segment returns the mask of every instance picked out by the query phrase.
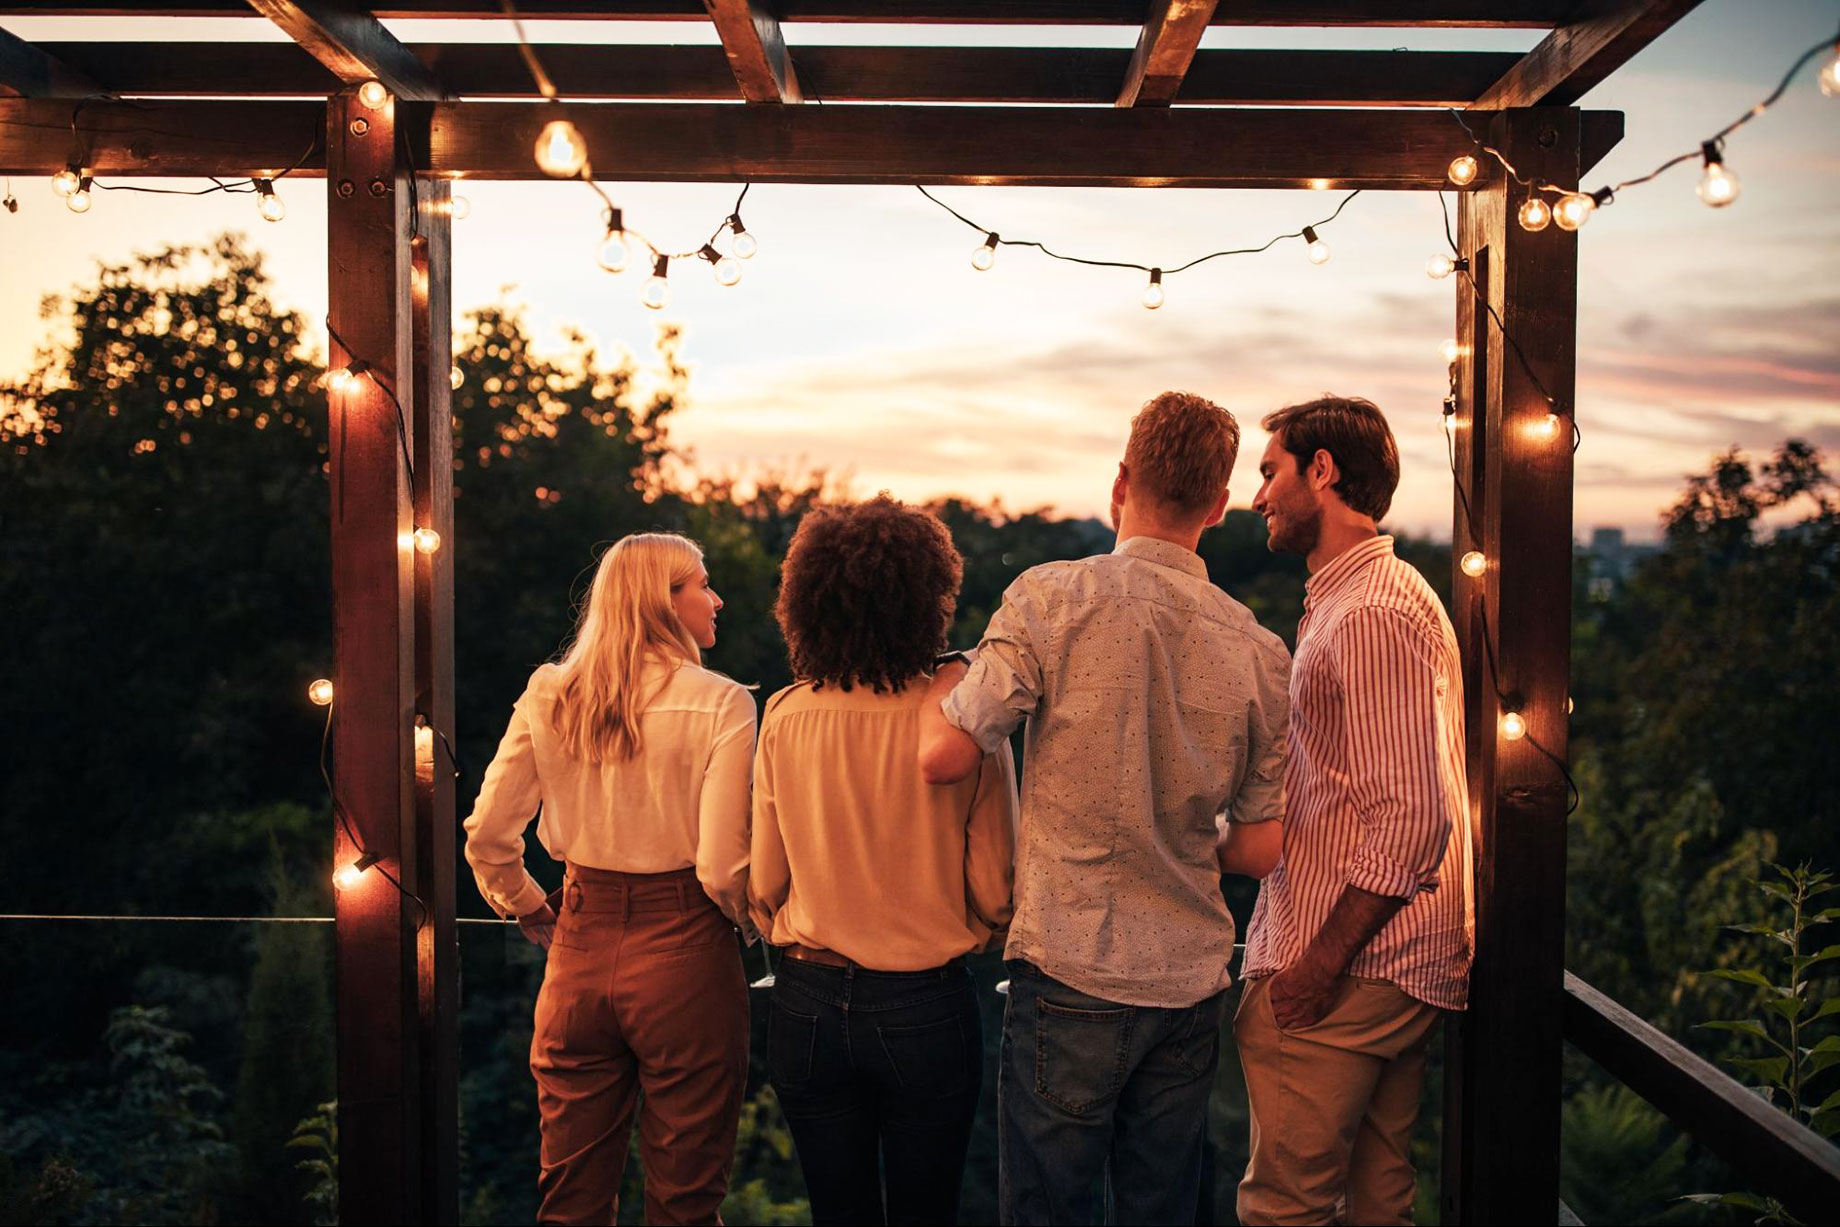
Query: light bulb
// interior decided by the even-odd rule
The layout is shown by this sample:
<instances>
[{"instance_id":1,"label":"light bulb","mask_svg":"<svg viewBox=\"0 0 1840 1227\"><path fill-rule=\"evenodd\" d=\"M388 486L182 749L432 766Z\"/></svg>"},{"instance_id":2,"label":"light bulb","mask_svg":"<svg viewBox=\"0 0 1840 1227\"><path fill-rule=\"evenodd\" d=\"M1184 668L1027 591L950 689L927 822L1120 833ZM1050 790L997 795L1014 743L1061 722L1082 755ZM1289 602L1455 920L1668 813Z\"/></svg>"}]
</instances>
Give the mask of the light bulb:
<instances>
[{"instance_id":1,"label":"light bulb","mask_svg":"<svg viewBox=\"0 0 1840 1227\"><path fill-rule=\"evenodd\" d=\"M1518 221L1522 228L1530 232L1537 232L1545 229L1552 219L1552 211L1542 197L1534 196L1524 203L1518 211Z\"/></svg>"},{"instance_id":2,"label":"light bulb","mask_svg":"<svg viewBox=\"0 0 1840 1227\"><path fill-rule=\"evenodd\" d=\"M1460 569L1467 575L1471 577L1479 577L1484 574L1487 568L1487 561L1485 555L1479 551L1472 550L1463 554L1460 560Z\"/></svg>"},{"instance_id":3,"label":"light bulb","mask_svg":"<svg viewBox=\"0 0 1840 1227\"><path fill-rule=\"evenodd\" d=\"M441 538L438 532L430 528L420 527L413 532L413 543L416 551L425 555L432 555L439 551L441 544Z\"/></svg>"},{"instance_id":4,"label":"light bulb","mask_svg":"<svg viewBox=\"0 0 1840 1227\"><path fill-rule=\"evenodd\" d=\"M1466 186L1475 180L1479 171L1479 163L1474 156L1466 154L1453 159L1448 168L1447 172L1449 180L1459 186Z\"/></svg>"},{"instance_id":5,"label":"light bulb","mask_svg":"<svg viewBox=\"0 0 1840 1227\"><path fill-rule=\"evenodd\" d=\"M328 390L334 392L342 392L350 388L357 378L356 373L348 367L338 367L328 372L325 382Z\"/></svg>"},{"instance_id":6,"label":"light bulb","mask_svg":"<svg viewBox=\"0 0 1840 1227\"><path fill-rule=\"evenodd\" d=\"M1818 84L1823 95L1830 97L1840 97L1840 44L1836 44L1834 55L1822 67L1818 75Z\"/></svg>"},{"instance_id":7,"label":"light bulb","mask_svg":"<svg viewBox=\"0 0 1840 1227\"><path fill-rule=\"evenodd\" d=\"M1440 280L1448 277L1458 267L1455 259L1447 254L1437 253L1428 259L1426 265L1426 273L1431 278Z\"/></svg>"},{"instance_id":8,"label":"light bulb","mask_svg":"<svg viewBox=\"0 0 1840 1227\"><path fill-rule=\"evenodd\" d=\"M372 854L364 853L357 860L340 867L333 875L333 883L339 890L350 890L362 882L364 873L378 862L379 858Z\"/></svg>"},{"instance_id":9,"label":"light bulb","mask_svg":"<svg viewBox=\"0 0 1840 1227\"><path fill-rule=\"evenodd\" d=\"M1445 339L1440 345L1440 352L1447 364L1456 361L1464 352L1463 347L1453 339Z\"/></svg>"},{"instance_id":10,"label":"light bulb","mask_svg":"<svg viewBox=\"0 0 1840 1227\"><path fill-rule=\"evenodd\" d=\"M1549 412L1546 416L1531 428L1536 437L1548 441L1558 438L1561 431L1562 421L1557 414Z\"/></svg>"},{"instance_id":11,"label":"light bulb","mask_svg":"<svg viewBox=\"0 0 1840 1227\"><path fill-rule=\"evenodd\" d=\"M361 85L357 93L358 100L367 108L378 109L384 106L390 97L388 89L378 80L368 80Z\"/></svg>"},{"instance_id":12,"label":"light bulb","mask_svg":"<svg viewBox=\"0 0 1840 1227\"><path fill-rule=\"evenodd\" d=\"M1588 222L1596 207L1595 203L1591 197L1582 193L1567 193L1557 203L1553 210L1553 219L1562 230L1576 231Z\"/></svg>"},{"instance_id":13,"label":"light bulb","mask_svg":"<svg viewBox=\"0 0 1840 1227\"><path fill-rule=\"evenodd\" d=\"M448 208L448 215L453 220L464 220L470 216L472 206L468 197L456 195L451 197Z\"/></svg>"},{"instance_id":14,"label":"light bulb","mask_svg":"<svg viewBox=\"0 0 1840 1227\"><path fill-rule=\"evenodd\" d=\"M462 387L465 381L465 375L461 368L456 364L450 367L450 382L452 389L457 390Z\"/></svg>"},{"instance_id":15,"label":"light bulb","mask_svg":"<svg viewBox=\"0 0 1840 1227\"><path fill-rule=\"evenodd\" d=\"M314 681L309 685L307 693L311 702L319 706L327 706L333 702L334 694L334 683L329 679L322 678Z\"/></svg>"},{"instance_id":16,"label":"light bulb","mask_svg":"<svg viewBox=\"0 0 1840 1227\"><path fill-rule=\"evenodd\" d=\"M984 244L975 251L971 260L973 267L980 271L987 271L993 266L996 254L996 248L1000 240L996 232L988 232Z\"/></svg>"},{"instance_id":17,"label":"light bulb","mask_svg":"<svg viewBox=\"0 0 1840 1227\"><path fill-rule=\"evenodd\" d=\"M1149 276L1149 280L1141 298L1142 305L1147 309L1154 310L1160 308L1166 300L1166 296L1162 283L1162 269L1151 269Z\"/></svg>"},{"instance_id":18,"label":"light bulb","mask_svg":"<svg viewBox=\"0 0 1840 1227\"><path fill-rule=\"evenodd\" d=\"M609 230L597 251L596 259L599 266L606 271L616 274L622 273L626 269L630 255L630 250L624 230L615 228Z\"/></svg>"},{"instance_id":19,"label":"light bulb","mask_svg":"<svg viewBox=\"0 0 1840 1227\"><path fill-rule=\"evenodd\" d=\"M1721 150L1717 141L1707 141L1702 144L1702 154L1705 168L1703 176L1696 189L1699 198L1710 207L1721 208L1732 204L1739 196L1741 186L1737 177L1723 166Z\"/></svg>"},{"instance_id":20,"label":"light bulb","mask_svg":"<svg viewBox=\"0 0 1840 1227\"><path fill-rule=\"evenodd\" d=\"M572 123L564 118L550 122L543 128L535 144L535 162L544 173L557 178L573 178L580 174L587 165L588 153L585 141Z\"/></svg>"},{"instance_id":21,"label":"light bulb","mask_svg":"<svg viewBox=\"0 0 1840 1227\"><path fill-rule=\"evenodd\" d=\"M714 275L717 282L724 286L732 286L738 283L742 275L742 267L738 259L732 256L723 256L714 262Z\"/></svg>"},{"instance_id":22,"label":"light bulb","mask_svg":"<svg viewBox=\"0 0 1840 1227\"><path fill-rule=\"evenodd\" d=\"M660 310L665 306L669 299L668 272L669 256L660 254L655 259L653 273L646 283L642 292L642 302L649 309Z\"/></svg>"},{"instance_id":23,"label":"light bulb","mask_svg":"<svg viewBox=\"0 0 1840 1227\"><path fill-rule=\"evenodd\" d=\"M1313 227L1305 226L1302 231L1302 236L1307 242L1307 257L1312 264L1319 265L1326 263L1330 258L1331 252L1328 244L1321 239Z\"/></svg>"},{"instance_id":24,"label":"light bulb","mask_svg":"<svg viewBox=\"0 0 1840 1227\"><path fill-rule=\"evenodd\" d=\"M735 214L727 218L727 224L732 233L731 250L735 257L743 260L750 259L757 254L759 246L757 239L746 230L739 215Z\"/></svg>"},{"instance_id":25,"label":"light bulb","mask_svg":"<svg viewBox=\"0 0 1840 1227\"><path fill-rule=\"evenodd\" d=\"M1566 709L1568 716L1574 714L1575 710L1574 700L1568 695L1566 703Z\"/></svg>"},{"instance_id":26,"label":"light bulb","mask_svg":"<svg viewBox=\"0 0 1840 1227\"><path fill-rule=\"evenodd\" d=\"M78 190L82 177L79 170L74 167L69 167L54 174L52 181L52 185L56 194L62 197L69 197Z\"/></svg>"},{"instance_id":27,"label":"light bulb","mask_svg":"<svg viewBox=\"0 0 1840 1227\"><path fill-rule=\"evenodd\" d=\"M1499 723L1500 732L1503 738L1510 741L1518 741L1526 735L1527 727L1524 717L1517 711L1510 710L1502 713Z\"/></svg>"},{"instance_id":28,"label":"light bulb","mask_svg":"<svg viewBox=\"0 0 1840 1227\"><path fill-rule=\"evenodd\" d=\"M258 209L261 216L269 222L280 222L286 215L285 204L274 191L272 180L258 179L252 182L258 194Z\"/></svg>"},{"instance_id":29,"label":"light bulb","mask_svg":"<svg viewBox=\"0 0 1840 1227\"><path fill-rule=\"evenodd\" d=\"M66 207L74 213L82 214L89 211L93 203L90 188L92 180L89 176L82 176L79 180L79 184L75 191L66 198Z\"/></svg>"}]
</instances>

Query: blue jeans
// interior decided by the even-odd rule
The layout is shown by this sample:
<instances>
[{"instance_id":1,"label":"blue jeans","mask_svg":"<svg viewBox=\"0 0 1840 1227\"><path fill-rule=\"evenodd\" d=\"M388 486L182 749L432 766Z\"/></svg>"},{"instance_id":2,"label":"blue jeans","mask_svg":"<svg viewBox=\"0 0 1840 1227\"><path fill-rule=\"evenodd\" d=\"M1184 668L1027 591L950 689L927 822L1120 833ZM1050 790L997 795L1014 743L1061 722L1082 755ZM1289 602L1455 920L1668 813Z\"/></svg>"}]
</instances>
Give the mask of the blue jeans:
<instances>
[{"instance_id":1,"label":"blue jeans","mask_svg":"<svg viewBox=\"0 0 1840 1227\"><path fill-rule=\"evenodd\" d=\"M1101 1172L1111 1195L1110 1222L1132 1224L1192 1224L1196 1222L1207 1108L1217 1062L1224 992L1185 1009L1128 1006L1077 992L1022 960L1008 962L1011 977L999 1064L999 1218L1006 1225L1098 1223L1104 1206Z\"/></svg>"},{"instance_id":2,"label":"blue jeans","mask_svg":"<svg viewBox=\"0 0 1840 1227\"><path fill-rule=\"evenodd\" d=\"M768 1073L784 1111L806 1181L814 1224L948 1224L955 1223L970 1132L982 1082L982 1027L971 979L962 960L929 971L898 973L830 967L788 958L779 962L769 1018Z\"/></svg>"}]
</instances>

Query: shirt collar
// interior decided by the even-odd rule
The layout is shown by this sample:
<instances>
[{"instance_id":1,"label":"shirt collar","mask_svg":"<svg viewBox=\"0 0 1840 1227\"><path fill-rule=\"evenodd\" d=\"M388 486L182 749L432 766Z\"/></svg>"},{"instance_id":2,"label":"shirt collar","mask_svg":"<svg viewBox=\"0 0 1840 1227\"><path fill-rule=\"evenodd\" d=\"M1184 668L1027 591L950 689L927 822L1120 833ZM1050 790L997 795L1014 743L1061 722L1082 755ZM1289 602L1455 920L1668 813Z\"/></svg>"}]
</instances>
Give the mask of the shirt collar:
<instances>
[{"instance_id":1,"label":"shirt collar","mask_svg":"<svg viewBox=\"0 0 1840 1227\"><path fill-rule=\"evenodd\" d=\"M1118 542L1113 553L1137 558L1178 570L1203 581L1208 579L1207 568L1202 559L1193 551L1160 539L1139 535Z\"/></svg>"},{"instance_id":2,"label":"shirt collar","mask_svg":"<svg viewBox=\"0 0 1840 1227\"><path fill-rule=\"evenodd\" d=\"M1309 577L1305 584L1305 604L1307 609L1321 601L1331 592L1350 580L1374 560L1394 556L1393 539L1390 535L1380 535L1343 552L1320 571Z\"/></svg>"}]
</instances>

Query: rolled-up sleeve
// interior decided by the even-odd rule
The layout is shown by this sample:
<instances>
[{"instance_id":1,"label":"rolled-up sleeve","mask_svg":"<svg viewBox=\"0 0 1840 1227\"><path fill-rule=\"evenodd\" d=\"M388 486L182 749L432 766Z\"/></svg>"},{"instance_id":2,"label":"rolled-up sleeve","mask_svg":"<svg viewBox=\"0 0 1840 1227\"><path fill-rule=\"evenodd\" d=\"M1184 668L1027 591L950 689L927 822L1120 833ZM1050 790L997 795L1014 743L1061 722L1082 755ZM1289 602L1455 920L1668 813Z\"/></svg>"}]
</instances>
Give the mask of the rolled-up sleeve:
<instances>
[{"instance_id":1,"label":"rolled-up sleeve","mask_svg":"<svg viewBox=\"0 0 1840 1227\"><path fill-rule=\"evenodd\" d=\"M1041 699L1043 684L1042 658L1046 623L1040 615L1040 600L1031 588L1029 572L1010 585L999 608L991 618L968 673L941 704L946 720L972 738L987 755L995 752L1022 720L1033 712Z\"/></svg>"},{"instance_id":2,"label":"rolled-up sleeve","mask_svg":"<svg viewBox=\"0 0 1840 1227\"><path fill-rule=\"evenodd\" d=\"M696 860L697 877L707 894L735 924L747 929L747 891L750 857L750 782L755 738L756 720L752 696L737 685L724 698L715 716L715 733L699 796L699 821Z\"/></svg>"},{"instance_id":3,"label":"rolled-up sleeve","mask_svg":"<svg viewBox=\"0 0 1840 1227\"><path fill-rule=\"evenodd\" d=\"M1247 768L1239 789L1228 807L1228 817L1231 822L1246 824L1284 819L1285 813L1285 774L1289 760L1289 686L1290 658L1280 644L1260 659L1255 670L1254 695L1249 712Z\"/></svg>"},{"instance_id":4,"label":"rolled-up sleeve","mask_svg":"<svg viewBox=\"0 0 1840 1227\"><path fill-rule=\"evenodd\" d=\"M1019 807L1013 756L1008 744L1000 744L996 751L985 756L967 825L965 875L968 918L985 940L1008 925L1013 913L1014 852Z\"/></svg>"},{"instance_id":5,"label":"rolled-up sleeve","mask_svg":"<svg viewBox=\"0 0 1840 1227\"><path fill-rule=\"evenodd\" d=\"M479 893L502 917L524 916L545 903L545 892L523 866L524 832L542 799L529 720L525 709L531 697L527 690L514 707L507 730L488 769L473 811L463 824L466 835L465 856L474 873Z\"/></svg>"},{"instance_id":6,"label":"rolled-up sleeve","mask_svg":"<svg viewBox=\"0 0 1840 1227\"><path fill-rule=\"evenodd\" d=\"M1439 702L1435 647L1427 631L1396 611L1367 607L1351 614L1339 629L1334 646L1336 667L1344 690L1345 737L1350 796L1361 825L1360 842L1349 864L1346 884L1375 894L1406 899L1437 888L1441 864L1456 816L1449 811L1439 779Z\"/></svg>"}]
</instances>

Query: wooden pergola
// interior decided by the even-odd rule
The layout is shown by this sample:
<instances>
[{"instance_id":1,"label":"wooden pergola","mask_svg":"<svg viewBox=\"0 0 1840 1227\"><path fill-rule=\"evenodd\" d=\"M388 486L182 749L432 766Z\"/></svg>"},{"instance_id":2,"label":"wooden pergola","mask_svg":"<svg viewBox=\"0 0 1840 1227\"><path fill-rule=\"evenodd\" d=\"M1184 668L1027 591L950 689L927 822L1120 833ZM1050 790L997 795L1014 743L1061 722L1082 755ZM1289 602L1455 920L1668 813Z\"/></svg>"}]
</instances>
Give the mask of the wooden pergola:
<instances>
[{"instance_id":1,"label":"wooden pergola","mask_svg":"<svg viewBox=\"0 0 1840 1227\"><path fill-rule=\"evenodd\" d=\"M1546 430L1549 401L1573 404L1577 239L1557 226L1529 233L1513 221L1526 192L1490 157L1461 189L1446 177L1452 159L1475 151L1451 107L1524 175L1570 189L1622 136L1620 113L1579 111L1572 104L1698 3L1684 0L523 0L524 18L712 21L721 45L547 44L540 53L606 179L856 184L970 184L1460 191L1455 382L1457 469L1471 515L1454 514L1454 557L1479 549L1490 562L1480 577L1454 573L1454 618L1467 660L1470 784L1478 851L1477 944L1471 1007L1449 1030L1443 1181L1445 1221L1509 1224L1557 1214L1562 1045L1570 1040L1807 1217L1840 1202L1840 1164L1773 1109L1563 970L1566 782L1532 743L1566 754L1573 461L1569 438ZM47 176L74 164L93 176L325 176L333 364L369 367L329 404L339 799L365 843L430 913L375 880L338 895L336 933L341 1216L346 1224L457 1220L457 965L453 786L417 721L453 728L453 578L450 554L411 549L414 528L451 534L449 198L454 179L541 179L531 149L553 113L511 44L402 44L378 17L502 18L498 0L421 0L365 7L325 0L0 4L0 16L266 16L292 42L26 43L0 29L0 173ZM1218 26L1530 27L1549 31L1530 53L1199 49L1204 32ZM1136 26L1135 49L1000 48L786 45L782 22ZM1483 671L1489 658L1532 736L1500 737L1501 702ZM371 107L357 93L372 80L390 95ZM398 432L405 414L413 479ZM340 833L339 864L355 855Z\"/></svg>"}]
</instances>

